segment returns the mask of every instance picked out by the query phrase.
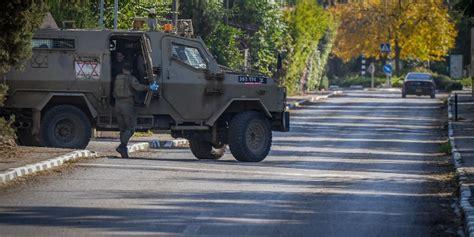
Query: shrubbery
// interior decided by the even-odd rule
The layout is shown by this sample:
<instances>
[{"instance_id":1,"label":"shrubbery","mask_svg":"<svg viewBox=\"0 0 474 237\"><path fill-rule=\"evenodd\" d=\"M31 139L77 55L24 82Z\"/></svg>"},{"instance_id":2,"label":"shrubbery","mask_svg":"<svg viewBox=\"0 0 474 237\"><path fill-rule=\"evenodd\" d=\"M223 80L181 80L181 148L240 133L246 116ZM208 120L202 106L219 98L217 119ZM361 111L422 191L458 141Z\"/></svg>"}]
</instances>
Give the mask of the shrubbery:
<instances>
[{"instance_id":1,"label":"shrubbery","mask_svg":"<svg viewBox=\"0 0 474 237\"><path fill-rule=\"evenodd\" d=\"M436 86L437 90L448 91L458 90L462 90L463 86L467 87L471 85L471 79L469 78L464 79L460 80L454 80L447 76L434 73L432 73ZM352 77L342 78L335 78L329 81L331 85L337 85L341 87L349 87L352 85L360 85L367 88L371 86L371 77L353 76ZM404 77L392 77L391 79L392 87L399 88L403 87ZM375 77L374 86L377 87L383 86L386 82L386 78ZM429 71L423 71L429 73Z\"/></svg>"},{"instance_id":2,"label":"shrubbery","mask_svg":"<svg viewBox=\"0 0 474 237\"><path fill-rule=\"evenodd\" d=\"M469 77L465 78L464 78L460 80L460 82L463 86L464 87L472 87L472 81L473 79Z\"/></svg>"},{"instance_id":3,"label":"shrubbery","mask_svg":"<svg viewBox=\"0 0 474 237\"><path fill-rule=\"evenodd\" d=\"M11 118L8 120L2 117L0 117L0 148L7 146L14 146L15 144L15 131L11 126L14 120ZM8 87L4 84L0 84L0 107L2 107L8 90Z\"/></svg>"},{"instance_id":4,"label":"shrubbery","mask_svg":"<svg viewBox=\"0 0 474 237\"><path fill-rule=\"evenodd\" d=\"M435 74L433 74L433 78L435 82L437 90L451 91L456 90L462 90L463 88L463 84L459 81L452 80L451 78L445 75Z\"/></svg>"},{"instance_id":5,"label":"shrubbery","mask_svg":"<svg viewBox=\"0 0 474 237\"><path fill-rule=\"evenodd\" d=\"M371 87L371 77L353 76L352 77L342 78L337 78L330 80L330 85L336 85L342 87L349 87L353 85L360 85L364 87L369 88ZM379 87L385 84L386 82L386 78L375 77L374 80L374 85L375 87Z\"/></svg>"}]
</instances>

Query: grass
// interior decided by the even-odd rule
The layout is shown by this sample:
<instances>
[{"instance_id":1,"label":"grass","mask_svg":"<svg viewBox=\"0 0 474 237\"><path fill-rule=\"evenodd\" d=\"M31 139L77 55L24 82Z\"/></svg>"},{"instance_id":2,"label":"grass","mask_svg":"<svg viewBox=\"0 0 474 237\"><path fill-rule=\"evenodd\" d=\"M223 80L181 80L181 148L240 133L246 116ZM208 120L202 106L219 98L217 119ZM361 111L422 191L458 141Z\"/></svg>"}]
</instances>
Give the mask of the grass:
<instances>
[{"instance_id":1,"label":"grass","mask_svg":"<svg viewBox=\"0 0 474 237\"><path fill-rule=\"evenodd\" d=\"M145 132L135 132L133 137L148 137L153 136L153 132L149 130Z\"/></svg>"},{"instance_id":2,"label":"grass","mask_svg":"<svg viewBox=\"0 0 474 237\"><path fill-rule=\"evenodd\" d=\"M449 141L449 140L445 142L441 144L440 144L439 148L439 152L444 153L442 154L450 155L452 150L452 147Z\"/></svg>"}]
</instances>

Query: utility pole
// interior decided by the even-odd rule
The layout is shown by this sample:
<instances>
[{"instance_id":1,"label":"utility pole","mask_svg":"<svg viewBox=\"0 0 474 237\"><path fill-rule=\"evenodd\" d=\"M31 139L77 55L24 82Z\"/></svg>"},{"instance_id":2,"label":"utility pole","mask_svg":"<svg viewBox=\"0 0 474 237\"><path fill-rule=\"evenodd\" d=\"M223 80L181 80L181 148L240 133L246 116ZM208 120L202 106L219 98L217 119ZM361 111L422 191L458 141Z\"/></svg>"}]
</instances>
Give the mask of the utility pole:
<instances>
[{"instance_id":1,"label":"utility pole","mask_svg":"<svg viewBox=\"0 0 474 237\"><path fill-rule=\"evenodd\" d=\"M178 18L179 4L179 0L173 0L172 3L172 15L173 13L172 19L172 23L175 28L177 26Z\"/></svg>"},{"instance_id":2,"label":"utility pole","mask_svg":"<svg viewBox=\"0 0 474 237\"><path fill-rule=\"evenodd\" d=\"M365 77L366 73L366 60L364 55L362 53L361 58L361 76L364 77Z\"/></svg>"},{"instance_id":3,"label":"utility pole","mask_svg":"<svg viewBox=\"0 0 474 237\"><path fill-rule=\"evenodd\" d=\"M471 30L471 68L470 72L472 93L472 97L474 100L474 39L474 27L472 27Z\"/></svg>"},{"instance_id":4,"label":"utility pole","mask_svg":"<svg viewBox=\"0 0 474 237\"><path fill-rule=\"evenodd\" d=\"M100 0L99 7L99 27L102 29L104 29L104 0Z\"/></svg>"},{"instance_id":5,"label":"utility pole","mask_svg":"<svg viewBox=\"0 0 474 237\"><path fill-rule=\"evenodd\" d=\"M228 18L229 4L229 0L225 0L225 13L224 22L227 26L228 24Z\"/></svg>"},{"instance_id":6,"label":"utility pole","mask_svg":"<svg viewBox=\"0 0 474 237\"><path fill-rule=\"evenodd\" d=\"M117 30L118 28L118 0L114 0L114 30Z\"/></svg>"}]
</instances>

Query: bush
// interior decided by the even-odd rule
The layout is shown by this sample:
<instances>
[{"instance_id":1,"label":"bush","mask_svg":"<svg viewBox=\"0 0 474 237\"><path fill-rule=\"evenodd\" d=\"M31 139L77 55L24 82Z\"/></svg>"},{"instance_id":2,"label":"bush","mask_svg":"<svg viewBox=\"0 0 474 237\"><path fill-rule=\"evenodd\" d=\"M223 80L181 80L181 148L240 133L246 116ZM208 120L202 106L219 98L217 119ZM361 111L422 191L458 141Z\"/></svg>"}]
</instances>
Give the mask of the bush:
<instances>
[{"instance_id":1,"label":"bush","mask_svg":"<svg viewBox=\"0 0 474 237\"><path fill-rule=\"evenodd\" d=\"M473 79L469 77L465 78L464 78L460 80L460 82L463 86L464 87L472 87L472 81Z\"/></svg>"},{"instance_id":2,"label":"bush","mask_svg":"<svg viewBox=\"0 0 474 237\"><path fill-rule=\"evenodd\" d=\"M13 118L9 118L8 120L2 117L0 117L0 148L14 146L16 137L15 135L15 131L12 127L14 120ZM8 87L4 84L0 84L0 107L2 107L7 93Z\"/></svg>"},{"instance_id":3,"label":"bush","mask_svg":"<svg viewBox=\"0 0 474 237\"><path fill-rule=\"evenodd\" d=\"M360 85L364 87L371 87L371 77L353 76L352 77L342 78L335 78L329 81L331 85L336 85L342 87L349 87L352 85ZM374 80L374 87L378 87L386 83L386 78L375 77Z\"/></svg>"},{"instance_id":4,"label":"bush","mask_svg":"<svg viewBox=\"0 0 474 237\"><path fill-rule=\"evenodd\" d=\"M326 91L329 87L329 81L327 77L328 76L323 76L321 83L319 86L319 90L325 89Z\"/></svg>"},{"instance_id":5,"label":"bush","mask_svg":"<svg viewBox=\"0 0 474 237\"><path fill-rule=\"evenodd\" d=\"M452 80L451 78L445 75L435 74L433 74L433 78L435 82L436 86L437 89L440 90L448 91L449 92L455 90L462 90L463 88L463 84L459 81Z\"/></svg>"}]
</instances>

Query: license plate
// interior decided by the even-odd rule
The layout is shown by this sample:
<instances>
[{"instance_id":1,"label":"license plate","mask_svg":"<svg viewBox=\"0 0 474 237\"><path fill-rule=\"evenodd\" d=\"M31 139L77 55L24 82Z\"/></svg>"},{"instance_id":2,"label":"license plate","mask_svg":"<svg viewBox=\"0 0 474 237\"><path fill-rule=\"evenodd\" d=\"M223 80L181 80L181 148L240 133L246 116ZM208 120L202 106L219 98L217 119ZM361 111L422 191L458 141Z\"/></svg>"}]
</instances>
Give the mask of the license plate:
<instances>
[{"instance_id":1,"label":"license plate","mask_svg":"<svg viewBox=\"0 0 474 237\"><path fill-rule=\"evenodd\" d=\"M239 83L248 84L266 84L267 82L267 78L262 76L238 76L238 81Z\"/></svg>"},{"instance_id":2,"label":"license plate","mask_svg":"<svg viewBox=\"0 0 474 237\"><path fill-rule=\"evenodd\" d=\"M422 91L422 89L416 89L417 94L418 93L421 93Z\"/></svg>"}]
</instances>

